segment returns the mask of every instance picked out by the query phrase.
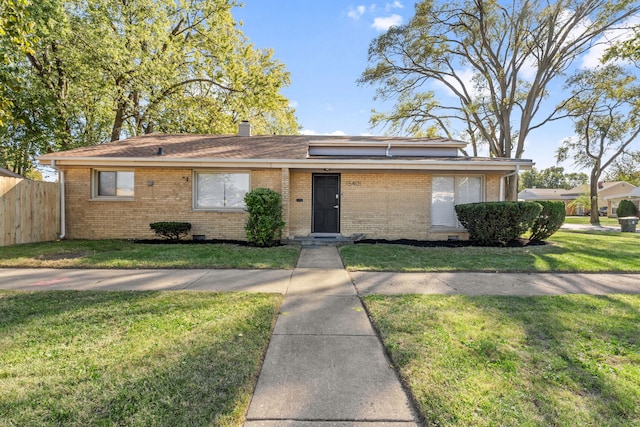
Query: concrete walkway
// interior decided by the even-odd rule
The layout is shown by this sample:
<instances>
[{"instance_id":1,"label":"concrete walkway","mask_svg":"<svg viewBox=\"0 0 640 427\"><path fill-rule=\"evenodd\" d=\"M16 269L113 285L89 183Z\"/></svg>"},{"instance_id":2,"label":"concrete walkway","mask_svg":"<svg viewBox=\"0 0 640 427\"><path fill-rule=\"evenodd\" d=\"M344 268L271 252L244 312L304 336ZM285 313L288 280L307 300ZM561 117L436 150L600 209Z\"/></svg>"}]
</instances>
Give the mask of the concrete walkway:
<instances>
[{"instance_id":1,"label":"concrete walkway","mask_svg":"<svg viewBox=\"0 0 640 427\"><path fill-rule=\"evenodd\" d=\"M417 426L417 420L409 400L398 379L371 324L335 247L303 248L282 306L248 413L245 427L307 426Z\"/></svg>"}]
</instances>

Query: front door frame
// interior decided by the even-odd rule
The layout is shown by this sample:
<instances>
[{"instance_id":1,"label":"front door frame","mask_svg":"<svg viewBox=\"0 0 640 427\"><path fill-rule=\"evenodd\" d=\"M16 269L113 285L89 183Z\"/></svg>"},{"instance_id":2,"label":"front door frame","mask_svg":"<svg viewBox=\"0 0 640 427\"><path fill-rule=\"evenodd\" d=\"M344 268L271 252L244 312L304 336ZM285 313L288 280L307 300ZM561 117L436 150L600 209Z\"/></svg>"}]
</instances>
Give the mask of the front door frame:
<instances>
[{"instance_id":1,"label":"front door frame","mask_svg":"<svg viewBox=\"0 0 640 427\"><path fill-rule=\"evenodd\" d=\"M340 226L341 194L341 173L313 173L312 176L312 223L312 233L340 234ZM335 206L337 206L336 211L336 231L317 231L315 222L316 214L316 178L321 176L326 177L332 176L337 178L336 189L336 197Z\"/></svg>"}]
</instances>

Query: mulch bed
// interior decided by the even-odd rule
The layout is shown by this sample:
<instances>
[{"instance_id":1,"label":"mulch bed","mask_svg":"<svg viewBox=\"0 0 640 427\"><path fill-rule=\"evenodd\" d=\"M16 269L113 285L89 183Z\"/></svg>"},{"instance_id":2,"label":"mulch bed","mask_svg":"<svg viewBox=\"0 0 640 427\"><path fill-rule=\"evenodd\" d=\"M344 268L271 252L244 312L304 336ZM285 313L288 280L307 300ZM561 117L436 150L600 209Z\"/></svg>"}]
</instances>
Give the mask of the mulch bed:
<instances>
[{"instance_id":1,"label":"mulch bed","mask_svg":"<svg viewBox=\"0 0 640 427\"><path fill-rule=\"evenodd\" d=\"M405 239L394 240L374 239L364 239L354 242L357 244L376 244L380 243L387 244L391 244L406 245L420 247L443 247L452 248L482 246L468 240L453 240L431 241L425 241ZM547 243L543 241L531 241L527 239L517 239L507 243L507 244L502 247L520 247L542 245L546 245Z\"/></svg>"},{"instance_id":2,"label":"mulch bed","mask_svg":"<svg viewBox=\"0 0 640 427\"><path fill-rule=\"evenodd\" d=\"M249 246L247 241L243 241L232 240L210 239L205 240L203 239L194 240L196 239L182 239L178 240L170 239L137 239L132 242L138 244L179 244L183 245L196 244L230 244L242 246Z\"/></svg>"},{"instance_id":3,"label":"mulch bed","mask_svg":"<svg viewBox=\"0 0 640 427\"><path fill-rule=\"evenodd\" d=\"M406 245L418 247L441 247L452 248L482 246L468 240L448 240L428 241L405 239L392 240L378 239L363 239L353 242L356 244L385 244ZM139 239L132 242L142 244L179 244L183 245L198 244L231 244L241 246L249 246L248 242L235 240L211 239L205 240L183 239L179 240L161 239ZM530 246L545 245L548 243L537 241L532 242L527 239L518 239L508 243L503 247L521 247Z\"/></svg>"}]
</instances>

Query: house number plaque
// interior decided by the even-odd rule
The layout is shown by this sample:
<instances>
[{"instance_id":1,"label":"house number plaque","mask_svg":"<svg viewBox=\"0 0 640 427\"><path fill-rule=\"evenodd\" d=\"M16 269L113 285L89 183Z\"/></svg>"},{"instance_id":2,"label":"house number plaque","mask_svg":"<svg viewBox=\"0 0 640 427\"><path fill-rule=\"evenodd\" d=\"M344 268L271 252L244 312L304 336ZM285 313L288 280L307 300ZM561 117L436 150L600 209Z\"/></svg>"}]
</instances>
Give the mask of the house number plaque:
<instances>
[{"instance_id":1,"label":"house number plaque","mask_svg":"<svg viewBox=\"0 0 640 427\"><path fill-rule=\"evenodd\" d=\"M346 181L346 185L348 186L359 187L361 186L361 181Z\"/></svg>"}]
</instances>

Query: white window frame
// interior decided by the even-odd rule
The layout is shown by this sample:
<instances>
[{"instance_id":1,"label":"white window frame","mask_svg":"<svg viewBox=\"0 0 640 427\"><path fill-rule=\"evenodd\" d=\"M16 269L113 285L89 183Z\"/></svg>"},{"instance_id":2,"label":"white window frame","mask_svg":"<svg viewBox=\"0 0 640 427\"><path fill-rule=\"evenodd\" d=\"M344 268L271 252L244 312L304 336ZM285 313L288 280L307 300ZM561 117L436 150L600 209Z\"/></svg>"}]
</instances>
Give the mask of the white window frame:
<instances>
[{"instance_id":1,"label":"white window frame","mask_svg":"<svg viewBox=\"0 0 640 427\"><path fill-rule=\"evenodd\" d=\"M244 212L246 207L244 203L244 196L243 194L241 206L227 206L227 201L225 196L223 205L204 205L199 202L200 196L200 191L198 187L199 183L199 175L241 175L246 176L247 182L247 187L244 195L251 190L251 175L250 171L244 170L239 171L217 170L193 170L192 189L192 201L193 209L197 211L214 211L237 212Z\"/></svg>"},{"instance_id":2,"label":"white window frame","mask_svg":"<svg viewBox=\"0 0 640 427\"><path fill-rule=\"evenodd\" d=\"M477 202L482 202L486 200L486 194L485 175L432 175L431 194L431 201L430 205L431 213L431 228L440 230L451 229L459 230L464 228L457 219L457 215L454 208L452 213L452 217L450 218L455 225L433 225L434 213L434 184L435 178L454 178L454 197L453 206L461 204L460 197L458 190L460 185L460 180L471 178L479 178L480 182L480 200Z\"/></svg>"},{"instance_id":3,"label":"white window frame","mask_svg":"<svg viewBox=\"0 0 640 427\"><path fill-rule=\"evenodd\" d=\"M93 169L91 177L92 182L91 187L91 198L94 200L133 201L135 196L135 171L130 169ZM116 173L116 195L100 195L100 173ZM118 195L118 173L131 173L133 181L130 194L122 194Z\"/></svg>"}]
</instances>

